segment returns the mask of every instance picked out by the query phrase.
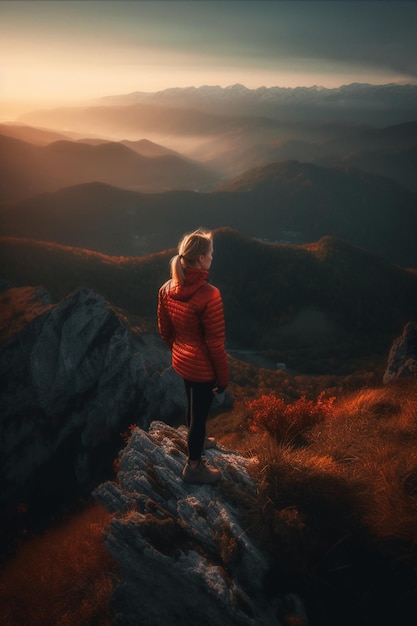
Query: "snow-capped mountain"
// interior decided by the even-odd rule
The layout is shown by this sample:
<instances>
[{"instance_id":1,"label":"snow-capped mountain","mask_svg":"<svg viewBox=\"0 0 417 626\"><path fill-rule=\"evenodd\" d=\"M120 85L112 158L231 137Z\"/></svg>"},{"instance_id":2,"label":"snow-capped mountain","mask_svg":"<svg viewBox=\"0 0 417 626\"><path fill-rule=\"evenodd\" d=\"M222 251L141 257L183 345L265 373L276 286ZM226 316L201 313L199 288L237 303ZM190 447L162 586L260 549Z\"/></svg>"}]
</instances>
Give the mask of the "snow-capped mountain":
<instances>
[{"instance_id":1,"label":"snow-capped mountain","mask_svg":"<svg viewBox=\"0 0 417 626\"><path fill-rule=\"evenodd\" d=\"M318 86L289 88L281 87L260 87L256 89L249 89L243 85L237 84L226 87L204 85L199 87L173 88L153 93L135 92L125 95L106 97L99 102L111 105L126 105L138 103L144 103L170 107L191 108L218 114L237 114L276 117L294 120L304 116L324 119L329 116L333 119L345 119L345 121L399 123L415 119L417 107L417 85L398 85L394 84L376 85L354 83L331 89Z\"/></svg>"}]
</instances>

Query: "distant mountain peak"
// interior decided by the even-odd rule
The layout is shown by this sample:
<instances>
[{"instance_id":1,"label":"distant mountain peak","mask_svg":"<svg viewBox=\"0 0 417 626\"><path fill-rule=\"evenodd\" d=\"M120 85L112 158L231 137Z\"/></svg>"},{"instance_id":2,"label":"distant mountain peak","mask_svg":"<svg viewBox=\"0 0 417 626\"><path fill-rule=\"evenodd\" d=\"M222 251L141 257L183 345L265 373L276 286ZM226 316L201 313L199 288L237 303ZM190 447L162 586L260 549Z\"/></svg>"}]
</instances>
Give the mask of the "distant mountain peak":
<instances>
[{"instance_id":1,"label":"distant mountain peak","mask_svg":"<svg viewBox=\"0 0 417 626\"><path fill-rule=\"evenodd\" d=\"M415 112L417 108L417 85L351 83L335 88L328 88L316 85L310 86L286 87L276 86L251 89L239 83L223 87L216 85L191 86L182 88L174 87L151 93L134 92L125 96L107 97L105 102L123 104L144 103L165 106L187 108L197 108L203 111L218 114L230 114L232 109L243 115L267 116L272 118L284 120L317 120L342 119L357 123L372 123L393 124L415 119Z\"/></svg>"}]
</instances>

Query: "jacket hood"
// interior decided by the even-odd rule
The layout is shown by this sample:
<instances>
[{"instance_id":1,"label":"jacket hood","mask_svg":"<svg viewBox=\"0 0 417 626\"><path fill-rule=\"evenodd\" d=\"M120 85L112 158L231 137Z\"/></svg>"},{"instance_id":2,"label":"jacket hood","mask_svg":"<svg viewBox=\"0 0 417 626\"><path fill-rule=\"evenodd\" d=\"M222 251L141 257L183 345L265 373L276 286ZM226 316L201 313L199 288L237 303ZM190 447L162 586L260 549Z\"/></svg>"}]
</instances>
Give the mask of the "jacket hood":
<instances>
[{"instance_id":1,"label":"jacket hood","mask_svg":"<svg viewBox=\"0 0 417 626\"><path fill-rule=\"evenodd\" d=\"M207 282L209 271L196 268L185 267L185 281L183 285L178 284L174 284L172 280L168 283L168 292L170 297L176 300L183 301L188 301L191 297L201 286Z\"/></svg>"}]
</instances>

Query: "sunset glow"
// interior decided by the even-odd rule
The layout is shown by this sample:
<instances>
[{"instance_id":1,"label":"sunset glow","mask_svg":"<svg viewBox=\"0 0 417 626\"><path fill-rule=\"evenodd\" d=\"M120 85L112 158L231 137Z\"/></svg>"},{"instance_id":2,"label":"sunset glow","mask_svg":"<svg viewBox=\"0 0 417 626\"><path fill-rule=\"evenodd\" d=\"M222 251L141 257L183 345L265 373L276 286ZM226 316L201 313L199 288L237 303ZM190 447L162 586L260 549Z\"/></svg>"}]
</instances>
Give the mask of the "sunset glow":
<instances>
[{"instance_id":1,"label":"sunset glow","mask_svg":"<svg viewBox=\"0 0 417 626\"><path fill-rule=\"evenodd\" d=\"M0 82L3 109L2 116L10 115L14 108L25 109L36 103L58 104L135 91L153 92L173 87L243 84L252 89L264 86L296 87L317 85L331 88L352 82L385 83L415 83L417 79L415 28L417 24L417 6L409 2L229 2L157 1L153 2L63 1L36 1L5 1L0 4L0 52L2 60Z\"/></svg>"}]
</instances>

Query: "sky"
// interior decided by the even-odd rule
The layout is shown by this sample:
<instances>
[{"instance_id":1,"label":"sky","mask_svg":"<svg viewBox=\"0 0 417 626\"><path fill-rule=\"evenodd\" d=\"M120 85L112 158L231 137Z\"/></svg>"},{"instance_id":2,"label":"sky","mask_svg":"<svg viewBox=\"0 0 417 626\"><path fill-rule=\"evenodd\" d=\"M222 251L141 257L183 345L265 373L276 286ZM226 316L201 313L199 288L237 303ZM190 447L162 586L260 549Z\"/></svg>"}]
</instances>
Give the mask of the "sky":
<instances>
[{"instance_id":1,"label":"sky","mask_svg":"<svg viewBox=\"0 0 417 626\"><path fill-rule=\"evenodd\" d=\"M312 0L128 0L1 0L0 5L0 102L2 107L30 108L34 102L58 103L140 91L152 92L174 87L242 84L251 89L263 86L295 87L316 85L331 88L355 82L376 84L397 83L417 83L417 3L412 1Z\"/></svg>"}]
</instances>

